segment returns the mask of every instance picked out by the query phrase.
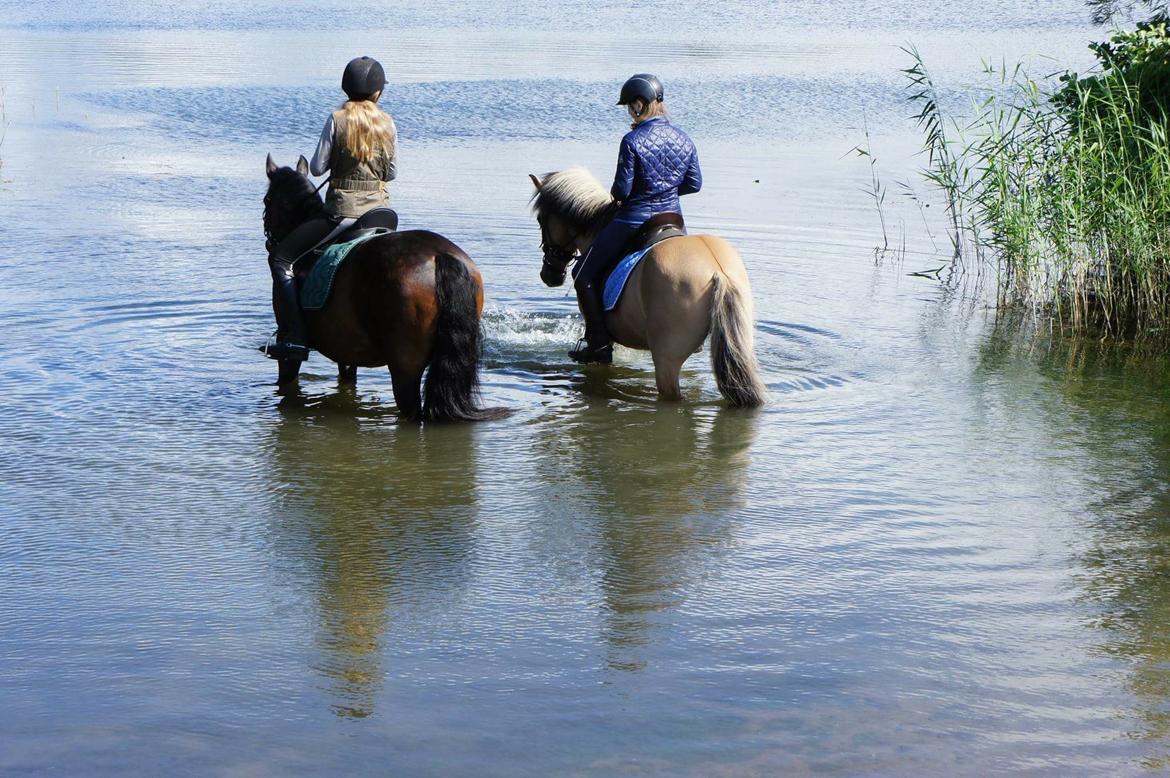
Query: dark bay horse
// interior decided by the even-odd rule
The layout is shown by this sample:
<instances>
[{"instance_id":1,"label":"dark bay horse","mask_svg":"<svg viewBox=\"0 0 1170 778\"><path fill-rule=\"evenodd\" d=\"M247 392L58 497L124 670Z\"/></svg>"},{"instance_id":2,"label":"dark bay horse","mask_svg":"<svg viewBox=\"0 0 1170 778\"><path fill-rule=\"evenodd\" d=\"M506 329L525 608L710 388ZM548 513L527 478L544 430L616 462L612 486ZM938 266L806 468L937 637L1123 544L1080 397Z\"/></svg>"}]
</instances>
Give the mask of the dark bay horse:
<instances>
[{"instance_id":1,"label":"dark bay horse","mask_svg":"<svg viewBox=\"0 0 1170 778\"><path fill-rule=\"evenodd\" d=\"M606 326L615 341L630 348L650 350L654 364L659 397L665 400L681 400L679 376L683 364L710 337L711 364L719 391L732 407L757 407L767 402L767 388L762 381L754 349L754 330L751 291L746 270L736 250L722 238L710 235L691 235L672 238L652 246L634 270L615 309L606 314ZM548 286L561 286L573 257L585 254L600 230L612 219L619 205L586 169L577 167L539 177L530 176L535 189L533 207L540 225L544 260L541 277Z\"/></svg>"},{"instance_id":2,"label":"dark bay horse","mask_svg":"<svg viewBox=\"0 0 1170 778\"><path fill-rule=\"evenodd\" d=\"M477 420L499 416L499 411L480 408L477 401L482 333L483 284L481 274L467 254L447 238L429 231L413 230L377 236L354 248L338 269L329 299L322 309L304 312L310 347L339 364L339 379L355 381L356 367L388 366L399 414L413 420L438 421ZM268 191L264 199L264 229L271 249L300 224L325 215L324 204L307 175L309 166L301 156L296 169L276 166L269 155L267 162ZM301 362L281 360L278 383L284 385L297 381Z\"/></svg>"}]
</instances>

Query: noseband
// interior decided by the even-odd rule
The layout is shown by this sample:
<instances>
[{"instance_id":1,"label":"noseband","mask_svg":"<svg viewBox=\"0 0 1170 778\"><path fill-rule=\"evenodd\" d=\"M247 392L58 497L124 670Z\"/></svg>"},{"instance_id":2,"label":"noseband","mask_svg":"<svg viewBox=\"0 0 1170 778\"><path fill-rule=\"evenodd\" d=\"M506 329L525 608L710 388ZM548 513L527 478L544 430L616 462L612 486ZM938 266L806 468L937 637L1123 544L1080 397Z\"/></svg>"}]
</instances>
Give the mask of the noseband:
<instances>
[{"instance_id":1,"label":"noseband","mask_svg":"<svg viewBox=\"0 0 1170 778\"><path fill-rule=\"evenodd\" d=\"M578 253L575 245L580 235L573 236L566 245L555 245L550 241L544 219L542 217L539 221L541 229L541 248L543 253L542 270L541 277L545 278L545 272L548 271L556 275L562 283L566 274L568 266L574 261Z\"/></svg>"}]
</instances>

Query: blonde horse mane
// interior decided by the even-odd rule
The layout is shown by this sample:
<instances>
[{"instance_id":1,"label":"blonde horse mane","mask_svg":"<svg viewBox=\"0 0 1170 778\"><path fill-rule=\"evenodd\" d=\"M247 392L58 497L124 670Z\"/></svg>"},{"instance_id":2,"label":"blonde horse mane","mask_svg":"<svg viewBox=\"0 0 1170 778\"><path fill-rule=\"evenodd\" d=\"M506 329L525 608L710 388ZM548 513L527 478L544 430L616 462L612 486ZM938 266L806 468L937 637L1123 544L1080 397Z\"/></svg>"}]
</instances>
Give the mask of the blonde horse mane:
<instances>
[{"instance_id":1,"label":"blonde horse mane","mask_svg":"<svg viewBox=\"0 0 1170 778\"><path fill-rule=\"evenodd\" d=\"M540 183L532 199L532 209L538 214L554 214L573 223L577 228L599 228L603 219L608 221L617 209L617 202L586 168L575 166L558 172L549 173L539 179Z\"/></svg>"}]
</instances>

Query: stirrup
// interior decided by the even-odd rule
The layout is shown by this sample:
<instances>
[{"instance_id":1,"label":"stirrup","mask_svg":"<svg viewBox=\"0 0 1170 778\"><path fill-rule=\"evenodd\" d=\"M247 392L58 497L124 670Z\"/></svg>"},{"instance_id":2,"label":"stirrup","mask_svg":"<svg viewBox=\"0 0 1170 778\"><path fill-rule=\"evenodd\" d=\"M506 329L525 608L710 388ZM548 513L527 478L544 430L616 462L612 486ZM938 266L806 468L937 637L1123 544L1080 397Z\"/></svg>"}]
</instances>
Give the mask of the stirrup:
<instances>
[{"instance_id":1,"label":"stirrup","mask_svg":"<svg viewBox=\"0 0 1170 778\"><path fill-rule=\"evenodd\" d=\"M580 363L588 363L611 364L613 351L612 343L606 343L600 346L592 347L586 339L582 338L577 342L576 347L568 352L570 359Z\"/></svg>"},{"instance_id":2,"label":"stirrup","mask_svg":"<svg viewBox=\"0 0 1170 778\"><path fill-rule=\"evenodd\" d=\"M305 346L299 344L276 340L272 338L258 349L270 359L282 360L307 361L309 354L309 349Z\"/></svg>"}]
</instances>

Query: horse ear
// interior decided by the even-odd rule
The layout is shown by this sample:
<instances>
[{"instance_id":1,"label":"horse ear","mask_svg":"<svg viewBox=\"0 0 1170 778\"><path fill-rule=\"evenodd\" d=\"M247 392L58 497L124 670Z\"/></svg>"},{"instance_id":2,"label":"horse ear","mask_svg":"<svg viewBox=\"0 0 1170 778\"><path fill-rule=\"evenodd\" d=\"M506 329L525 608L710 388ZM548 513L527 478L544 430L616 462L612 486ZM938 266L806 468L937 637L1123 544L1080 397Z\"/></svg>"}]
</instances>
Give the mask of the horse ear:
<instances>
[{"instance_id":1,"label":"horse ear","mask_svg":"<svg viewBox=\"0 0 1170 778\"><path fill-rule=\"evenodd\" d=\"M266 161L266 172L269 177L278 169L278 167L272 158L270 153L268 153Z\"/></svg>"},{"instance_id":2,"label":"horse ear","mask_svg":"<svg viewBox=\"0 0 1170 778\"><path fill-rule=\"evenodd\" d=\"M310 173L309 164L304 155L301 155L298 160L296 166L297 172L307 177Z\"/></svg>"},{"instance_id":3,"label":"horse ear","mask_svg":"<svg viewBox=\"0 0 1170 778\"><path fill-rule=\"evenodd\" d=\"M529 174L530 179L538 193L542 188L542 182L537 176L533 174Z\"/></svg>"}]
</instances>

